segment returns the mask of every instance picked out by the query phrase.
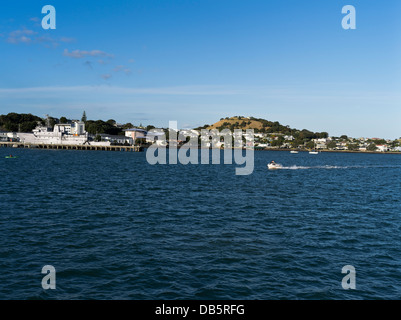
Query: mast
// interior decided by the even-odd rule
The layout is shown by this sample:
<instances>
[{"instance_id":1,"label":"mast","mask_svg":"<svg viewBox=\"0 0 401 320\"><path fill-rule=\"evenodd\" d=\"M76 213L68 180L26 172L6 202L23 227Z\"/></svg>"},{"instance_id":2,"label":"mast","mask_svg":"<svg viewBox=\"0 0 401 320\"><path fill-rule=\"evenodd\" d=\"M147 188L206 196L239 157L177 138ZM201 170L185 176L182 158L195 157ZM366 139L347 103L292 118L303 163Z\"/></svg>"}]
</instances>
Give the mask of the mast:
<instances>
[{"instance_id":1,"label":"mast","mask_svg":"<svg viewBox=\"0 0 401 320\"><path fill-rule=\"evenodd\" d=\"M47 113L46 115L46 127L49 128L50 128L50 117Z\"/></svg>"}]
</instances>

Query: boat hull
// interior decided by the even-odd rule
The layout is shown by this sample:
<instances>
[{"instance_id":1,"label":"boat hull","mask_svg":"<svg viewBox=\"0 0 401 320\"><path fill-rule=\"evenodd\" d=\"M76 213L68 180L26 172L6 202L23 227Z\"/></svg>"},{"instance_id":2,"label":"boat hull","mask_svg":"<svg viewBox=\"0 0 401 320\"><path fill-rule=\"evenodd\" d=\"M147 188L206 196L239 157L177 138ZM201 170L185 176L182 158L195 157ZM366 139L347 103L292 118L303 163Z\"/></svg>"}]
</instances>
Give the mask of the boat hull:
<instances>
[{"instance_id":1,"label":"boat hull","mask_svg":"<svg viewBox=\"0 0 401 320\"><path fill-rule=\"evenodd\" d=\"M277 170L282 168L282 165L278 164L268 164L267 166L269 170Z\"/></svg>"}]
</instances>

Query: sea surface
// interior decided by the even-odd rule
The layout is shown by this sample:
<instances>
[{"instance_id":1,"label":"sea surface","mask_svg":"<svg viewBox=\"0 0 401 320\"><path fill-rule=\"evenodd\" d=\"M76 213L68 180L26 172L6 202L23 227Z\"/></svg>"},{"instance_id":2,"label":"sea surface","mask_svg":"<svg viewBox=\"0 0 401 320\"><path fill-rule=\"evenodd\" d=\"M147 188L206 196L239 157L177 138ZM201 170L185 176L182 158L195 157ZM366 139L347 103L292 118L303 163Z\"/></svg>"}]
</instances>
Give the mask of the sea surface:
<instances>
[{"instance_id":1,"label":"sea surface","mask_svg":"<svg viewBox=\"0 0 401 320\"><path fill-rule=\"evenodd\" d=\"M297 154L281 151L256 151L254 173L248 176L235 176L236 165L148 165L145 153L53 150L35 150L0 148L0 299L114 299L140 300L167 299L243 299L247 300L294 299L401 299L401 155L371 154L323 153L314 156L304 152ZM44 276L41 272L44 265L54 266L56 273L56 290L44 290L41 283ZM356 271L356 289L344 290L342 267L352 265ZM285 169L272 171L265 166L272 160L283 165ZM19 157L15 159L4 159L11 152Z\"/></svg>"}]
</instances>

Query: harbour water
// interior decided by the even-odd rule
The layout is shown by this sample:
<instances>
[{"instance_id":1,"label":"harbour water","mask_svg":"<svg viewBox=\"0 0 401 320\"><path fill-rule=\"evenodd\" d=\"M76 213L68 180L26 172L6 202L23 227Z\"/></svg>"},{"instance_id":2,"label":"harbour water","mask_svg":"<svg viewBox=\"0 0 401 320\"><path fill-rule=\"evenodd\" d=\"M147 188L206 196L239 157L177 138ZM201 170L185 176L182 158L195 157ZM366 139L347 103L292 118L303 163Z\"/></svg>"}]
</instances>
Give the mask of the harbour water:
<instances>
[{"instance_id":1,"label":"harbour water","mask_svg":"<svg viewBox=\"0 0 401 320\"><path fill-rule=\"evenodd\" d=\"M88 151L12 149L16 159L4 159L11 149L0 148L0 299L262 299L399 299L401 295L401 155L326 153L318 154L261 151L255 152L255 170L250 176L235 176L235 165L148 165L144 153ZM44 265L52 265L56 270L56 290L44 290L41 285L42 277L41 270ZM344 276L341 271L346 264L356 268L356 290L344 290L341 283ZM265 165L272 160L283 165L283 170L268 171Z\"/></svg>"}]
</instances>

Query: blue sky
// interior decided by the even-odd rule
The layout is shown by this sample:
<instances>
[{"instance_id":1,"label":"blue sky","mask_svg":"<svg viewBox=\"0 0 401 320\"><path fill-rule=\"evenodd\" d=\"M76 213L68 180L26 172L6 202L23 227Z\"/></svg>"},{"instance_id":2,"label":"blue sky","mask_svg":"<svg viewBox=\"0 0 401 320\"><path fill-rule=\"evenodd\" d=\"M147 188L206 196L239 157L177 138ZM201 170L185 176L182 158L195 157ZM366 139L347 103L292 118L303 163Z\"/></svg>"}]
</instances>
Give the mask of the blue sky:
<instances>
[{"instance_id":1,"label":"blue sky","mask_svg":"<svg viewBox=\"0 0 401 320\"><path fill-rule=\"evenodd\" d=\"M177 120L180 127L192 127L216 122L222 117L238 115L260 117L297 128L318 131L328 131L330 135L342 135L393 138L400 138L401 103L401 0L330 1L312 0L215 0L115 1L109 0L87 1L60 1L13 0L0 10L0 115L12 112L31 113L41 116L48 114L57 117L80 118L84 109L90 119L114 119L120 123L150 124L167 128L169 120ZM341 28L342 7L349 4L356 7L357 30L345 30ZM41 28L42 8L46 3L56 7L56 30L45 30Z\"/></svg>"}]
</instances>

